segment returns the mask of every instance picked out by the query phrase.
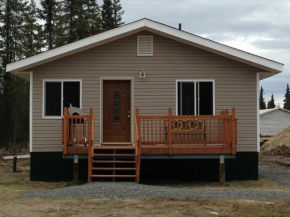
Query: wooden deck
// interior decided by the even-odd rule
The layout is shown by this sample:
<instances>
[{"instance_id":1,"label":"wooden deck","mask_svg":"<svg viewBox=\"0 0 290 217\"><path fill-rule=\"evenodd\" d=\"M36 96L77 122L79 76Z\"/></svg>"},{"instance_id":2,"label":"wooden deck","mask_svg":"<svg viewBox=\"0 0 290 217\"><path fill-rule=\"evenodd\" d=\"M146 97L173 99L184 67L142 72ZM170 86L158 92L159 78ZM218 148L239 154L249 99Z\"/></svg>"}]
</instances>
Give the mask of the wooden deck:
<instances>
[{"instance_id":1,"label":"wooden deck","mask_svg":"<svg viewBox=\"0 0 290 217\"><path fill-rule=\"evenodd\" d=\"M79 154L88 155L88 180L91 181L95 177L104 178L109 177L114 178L135 178L135 182L139 182L140 176L140 164L142 155L236 155L237 131L237 120L235 116L235 110L233 107L230 115L228 110L222 111L220 115L203 115L195 116L187 115L183 116L173 115L170 107L167 115L140 115L138 107L135 112L134 127L135 139L134 146L120 146L106 147L98 145L94 145L94 130L93 126L94 119L93 110L91 109L89 115L69 115L66 107L64 111L62 139L63 137L63 155L72 155ZM135 151L129 155L135 158L130 162L134 162L134 167L122 169L126 171L135 171L135 174L125 175L120 175L114 173L120 170L115 168L116 164L120 163L119 156L125 157L130 154L123 153L122 151ZM94 165L98 161L98 157L112 157L106 161L112 163L113 167L110 169L114 174L108 175L93 174L97 170L105 170ZM95 154L96 151L101 152L100 154ZM103 151L109 151L108 153Z\"/></svg>"}]
</instances>

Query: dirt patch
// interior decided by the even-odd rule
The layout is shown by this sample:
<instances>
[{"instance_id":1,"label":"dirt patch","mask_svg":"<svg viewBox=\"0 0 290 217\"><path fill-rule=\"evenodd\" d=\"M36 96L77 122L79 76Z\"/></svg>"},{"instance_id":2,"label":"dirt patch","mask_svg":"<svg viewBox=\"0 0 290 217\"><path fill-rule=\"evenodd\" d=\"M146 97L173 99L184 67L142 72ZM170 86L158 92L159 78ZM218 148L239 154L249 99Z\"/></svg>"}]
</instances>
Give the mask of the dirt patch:
<instances>
[{"instance_id":1,"label":"dirt patch","mask_svg":"<svg viewBox=\"0 0 290 217\"><path fill-rule=\"evenodd\" d=\"M77 217L104 216L124 216L128 217L145 216L157 216L161 217L176 216L237 216L246 217L255 215L256 217L265 216L289 216L290 206L290 202L278 201L266 201L244 200L176 200L172 199L156 198L157 199L145 200L128 200L105 199L65 199L61 200L49 199L37 199L15 200L4 202L0 202L0 216L15 217L21 216L25 217L46 216L57 216L62 217L73 216Z\"/></svg>"},{"instance_id":2,"label":"dirt patch","mask_svg":"<svg viewBox=\"0 0 290 217\"><path fill-rule=\"evenodd\" d=\"M79 217L88 216L124 216L128 217L143 216L158 216L162 217L181 216L237 216L246 217L255 215L256 217L263 216L290 216L290 201L272 201L213 199L191 200L184 200L159 198L142 200L132 199L116 199L112 198L104 199L19 199L15 197L26 191L40 189L55 188L68 186L73 184L63 182L59 183L37 182L33 182L29 181L29 160L25 159L18 160L17 174L12 172L12 161L4 161L0 162L0 217L15 217L21 216L26 217L58 216L62 217L73 216ZM259 188L288 191L289 188L277 184L266 179L262 179L258 181L251 181L231 182L226 186L221 187L218 183L176 183L173 185L185 188L231 188L235 189L240 188L255 189Z\"/></svg>"},{"instance_id":3,"label":"dirt patch","mask_svg":"<svg viewBox=\"0 0 290 217\"><path fill-rule=\"evenodd\" d=\"M261 154L265 156L282 155L280 156L290 157L290 127L289 127L277 134L264 144L263 145L261 148Z\"/></svg>"},{"instance_id":4,"label":"dirt patch","mask_svg":"<svg viewBox=\"0 0 290 217\"><path fill-rule=\"evenodd\" d=\"M267 156L260 154L260 159L259 157L260 163L260 165L265 165L270 166L276 168L278 167L284 169L290 169L290 157L287 157L280 155Z\"/></svg>"},{"instance_id":5,"label":"dirt patch","mask_svg":"<svg viewBox=\"0 0 290 217\"><path fill-rule=\"evenodd\" d=\"M29 180L30 168L30 159L18 159L17 164L17 172L12 172L12 160L0 160L0 192L1 192L0 196L0 200L8 200L17 196L29 190L45 189L49 188L64 187L72 185L72 183L59 182L55 183L51 182L33 182Z\"/></svg>"}]
</instances>

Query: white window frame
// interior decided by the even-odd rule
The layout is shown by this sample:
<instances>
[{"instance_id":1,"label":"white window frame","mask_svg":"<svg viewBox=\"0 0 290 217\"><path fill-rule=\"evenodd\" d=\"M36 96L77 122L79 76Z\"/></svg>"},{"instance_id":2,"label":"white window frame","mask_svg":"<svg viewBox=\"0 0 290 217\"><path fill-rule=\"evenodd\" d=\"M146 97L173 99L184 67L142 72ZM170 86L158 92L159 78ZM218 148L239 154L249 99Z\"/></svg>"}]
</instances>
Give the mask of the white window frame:
<instances>
[{"instance_id":1,"label":"white window frame","mask_svg":"<svg viewBox=\"0 0 290 217\"><path fill-rule=\"evenodd\" d=\"M197 112L196 93L196 83L199 82L212 82L213 86L213 115L215 115L215 80L213 79L182 79L180 80L176 80L176 115L178 115L178 96L178 84L179 82L186 83L194 83L195 85L195 92L194 96L195 106L194 112L195 110L195 116Z\"/></svg>"},{"instance_id":2,"label":"white window frame","mask_svg":"<svg viewBox=\"0 0 290 217\"><path fill-rule=\"evenodd\" d=\"M137 36L137 56L153 56L153 36L143 35L139 35L141 36ZM151 38L151 52L152 50L151 54L140 54L139 51L139 39L140 37L144 37Z\"/></svg>"},{"instance_id":3,"label":"white window frame","mask_svg":"<svg viewBox=\"0 0 290 217\"><path fill-rule=\"evenodd\" d=\"M45 119L61 119L63 116L63 109L61 109L61 115L59 116L46 116L45 113L45 93L46 89L45 86L46 82L60 82L61 84L61 108L63 108L63 83L66 82L79 82L80 84L80 109L82 109L82 80L80 79L43 79L43 89L42 106L42 118Z\"/></svg>"}]
</instances>

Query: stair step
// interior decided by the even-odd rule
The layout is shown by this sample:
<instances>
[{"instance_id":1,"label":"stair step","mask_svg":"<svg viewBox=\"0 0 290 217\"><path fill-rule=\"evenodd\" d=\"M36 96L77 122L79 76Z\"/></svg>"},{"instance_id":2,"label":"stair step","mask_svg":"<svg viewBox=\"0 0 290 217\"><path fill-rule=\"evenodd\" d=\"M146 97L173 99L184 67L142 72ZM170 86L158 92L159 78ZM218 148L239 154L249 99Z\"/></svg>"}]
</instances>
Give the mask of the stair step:
<instances>
[{"instance_id":1,"label":"stair step","mask_svg":"<svg viewBox=\"0 0 290 217\"><path fill-rule=\"evenodd\" d=\"M101 167L93 167L92 170L136 170L136 168L115 168Z\"/></svg>"},{"instance_id":2,"label":"stair step","mask_svg":"<svg viewBox=\"0 0 290 217\"><path fill-rule=\"evenodd\" d=\"M135 175L91 175L92 178L134 178L137 176Z\"/></svg>"},{"instance_id":3,"label":"stair step","mask_svg":"<svg viewBox=\"0 0 290 217\"><path fill-rule=\"evenodd\" d=\"M136 148L133 146L94 146L93 149L96 150L112 150L116 149L117 150L125 149L126 151L126 149L130 150L134 150Z\"/></svg>"},{"instance_id":4,"label":"stair step","mask_svg":"<svg viewBox=\"0 0 290 217\"><path fill-rule=\"evenodd\" d=\"M99 157L104 156L102 157L107 156L117 156L115 157L122 156L131 156L132 157L136 155L134 154L93 154L94 157L98 157L99 155Z\"/></svg>"},{"instance_id":5,"label":"stair step","mask_svg":"<svg viewBox=\"0 0 290 217\"><path fill-rule=\"evenodd\" d=\"M94 160L93 163L136 163L136 161L113 161L109 160L111 161L101 160Z\"/></svg>"}]
</instances>

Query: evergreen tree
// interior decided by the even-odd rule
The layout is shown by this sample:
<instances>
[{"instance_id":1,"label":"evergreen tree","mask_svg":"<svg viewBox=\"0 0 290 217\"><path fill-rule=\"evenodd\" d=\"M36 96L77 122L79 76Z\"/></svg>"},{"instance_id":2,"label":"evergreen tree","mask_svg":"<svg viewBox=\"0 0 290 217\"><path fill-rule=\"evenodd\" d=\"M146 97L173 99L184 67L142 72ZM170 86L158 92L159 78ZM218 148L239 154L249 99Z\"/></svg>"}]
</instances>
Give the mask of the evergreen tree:
<instances>
[{"instance_id":1,"label":"evergreen tree","mask_svg":"<svg viewBox=\"0 0 290 217\"><path fill-rule=\"evenodd\" d=\"M122 10L122 7L120 3L120 0L113 0L113 11L114 27L116 28L124 24L124 22L122 22L122 15L124 14L124 10Z\"/></svg>"},{"instance_id":2,"label":"evergreen tree","mask_svg":"<svg viewBox=\"0 0 290 217\"><path fill-rule=\"evenodd\" d=\"M84 20L86 23L86 30L87 34L83 36L86 37L94 35L100 33L102 28L102 21L100 9L98 4L97 4L96 0L84 0L85 15L85 19Z\"/></svg>"},{"instance_id":3,"label":"evergreen tree","mask_svg":"<svg viewBox=\"0 0 290 217\"><path fill-rule=\"evenodd\" d=\"M101 32L101 21L100 10L96 0L63 0L62 4L60 9L61 15L58 20L58 25L61 26L62 32L62 36L59 40L57 44L61 45L73 42L90 36Z\"/></svg>"},{"instance_id":4,"label":"evergreen tree","mask_svg":"<svg viewBox=\"0 0 290 217\"><path fill-rule=\"evenodd\" d=\"M268 101L267 105L267 109L275 108L276 107L273 94L272 93L271 100Z\"/></svg>"},{"instance_id":5,"label":"evergreen tree","mask_svg":"<svg viewBox=\"0 0 290 217\"><path fill-rule=\"evenodd\" d=\"M259 97L260 110L266 109L266 104L264 98L264 93L265 95L264 90L261 85Z\"/></svg>"},{"instance_id":6,"label":"evergreen tree","mask_svg":"<svg viewBox=\"0 0 290 217\"><path fill-rule=\"evenodd\" d=\"M290 110L290 94L289 85L287 84L286 92L284 96L285 97L283 101L284 103L283 108L289 110Z\"/></svg>"},{"instance_id":7,"label":"evergreen tree","mask_svg":"<svg viewBox=\"0 0 290 217\"><path fill-rule=\"evenodd\" d=\"M41 19L45 21L43 31L44 42L49 50L56 46L56 43L57 35L60 34L58 27L57 29L56 21L59 15L59 3L55 0L41 0L41 4L42 8L37 10L38 16Z\"/></svg>"},{"instance_id":8,"label":"evergreen tree","mask_svg":"<svg viewBox=\"0 0 290 217\"><path fill-rule=\"evenodd\" d=\"M0 23L1 28L0 37L0 44L1 72L2 76L1 80L2 84L1 85L0 120L2 127L0 141L1 146L8 148L21 143L27 144L28 138L28 94L27 90L29 89L27 82L22 79L5 72L6 66L10 62L18 60L26 56L24 55L25 48L22 43L23 43L25 28L25 15L27 11L28 2L24 0L7 0L1 4Z\"/></svg>"},{"instance_id":9,"label":"evergreen tree","mask_svg":"<svg viewBox=\"0 0 290 217\"><path fill-rule=\"evenodd\" d=\"M111 0L104 0L102 7L102 26L104 30L109 30L115 28L115 24L113 16L113 4Z\"/></svg>"},{"instance_id":10,"label":"evergreen tree","mask_svg":"<svg viewBox=\"0 0 290 217\"><path fill-rule=\"evenodd\" d=\"M23 50L25 58L36 54L40 52L44 44L42 42L42 32L41 25L37 22L36 7L34 0L31 0L29 5L27 6L25 15L24 20L25 24L24 25L24 36L22 40L22 44L24 48Z\"/></svg>"}]
</instances>

